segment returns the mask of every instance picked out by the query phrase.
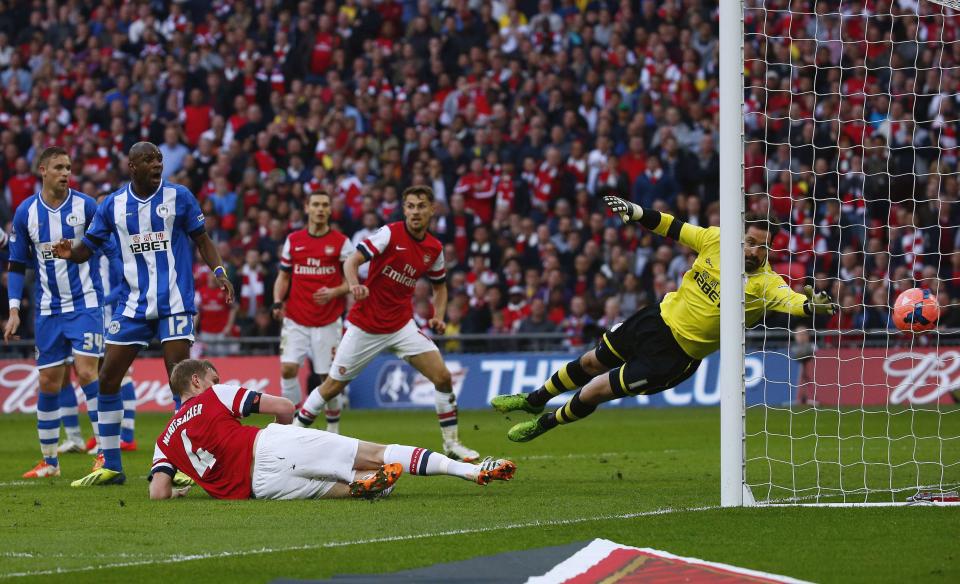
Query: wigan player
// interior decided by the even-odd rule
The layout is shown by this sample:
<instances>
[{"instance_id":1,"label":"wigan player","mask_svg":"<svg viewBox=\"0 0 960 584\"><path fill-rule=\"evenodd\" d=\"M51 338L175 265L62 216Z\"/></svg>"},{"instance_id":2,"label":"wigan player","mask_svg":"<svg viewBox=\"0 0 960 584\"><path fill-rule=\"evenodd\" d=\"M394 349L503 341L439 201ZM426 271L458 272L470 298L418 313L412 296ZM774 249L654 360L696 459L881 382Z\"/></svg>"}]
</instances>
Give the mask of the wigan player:
<instances>
[{"instance_id":1,"label":"wigan player","mask_svg":"<svg viewBox=\"0 0 960 584\"><path fill-rule=\"evenodd\" d=\"M214 244L205 231L203 215L193 194L183 186L162 181L163 155L153 143L139 142L130 148L128 161L132 182L113 193L99 206L90 228L78 243L62 240L54 249L59 256L80 263L86 262L109 238L115 236L123 259L123 280L113 318L105 332L106 352L99 376L99 429L104 465L89 475L72 483L75 487L123 483L125 479L122 469L119 440L122 413L119 389L122 380L139 351L155 337L160 339L168 375L176 363L188 358L193 336L193 318L195 314L192 240L232 302L233 290Z\"/></svg>"},{"instance_id":2,"label":"wigan player","mask_svg":"<svg viewBox=\"0 0 960 584\"><path fill-rule=\"evenodd\" d=\"M295 410L294 404L285 398L267 395L238 386L220 385L218 372L210 362L190 359L177 364L170 376L171 390L182 398L182 406L157 438L151 474L149 491L151 499L167 499L184 495L187 489L175 489L172 478L178 470L187 474L213 497L220 499L299 499L357 497L371 498L387 496L400 474L455 476L484 486L494 480L511 480L517 467L512 461L488 458L478 465L459 462L426 449L394 444L384 446L322 431L272 423L263 429L241 424L239 419L254 413L274 415L279 423L289 421Z\"/></svg>"},{"instance_id":3,"label":"wigan player","mask_svg":"<svg viewBox=\"0 0 960 584\"><path fill-rule=\"evenodd\" d=\"M415 186L403 191L402 200L405 220L386 225L360 244L344 265L345 277L356 300L348 315L348 327L336 353L330 374L324 382L310 394L297 415L296 424L309 425L328 400L341 394L345 386L381 351L388 350L406 360L435 385L435 404L442 432L445 453L452 458L468 461L477 460L479 454L460 443L458 436L456 398L452 390L452 378L441 357L437 346L418 329L413 320L412 299L415 284L424 275L433 283L435 316L429 320L430 327L441 335L445 329L444 316L447 302L447 293L442 245L427 229L434 212L434 195L431 187ZM365 286L358 283L358 267L367 261L371 263Z\"/></svg>"},{"instance_id":4,"label":"wigan player","mask_svg":"<svg viewBox=\"0 0 960 584\"><path fill-rule=\"evenodd\" d=\"M92 198L69 188L71 159L64 149L53 147L43 151L37 161L43 185L40 192L26 199L16 209L10 246L8 285L10 314L4 332L5 342L14 337L19 326L25 269L32 266L36 275L34 307L36 319L35 330L40 391L37 406L38 431L43 459L36 467L24 474L24 478L40 478L60 475L57 443L59 438L60 416L59 396L64 383L69 383L69 360L73 358L79 381L87 398L89 415L95 431L97 427L97 363L103 352L102 290L99 272L86 265L73 265L55 256L54 245L63 239L70 241L81 239L94 219L97 205Z\"/></svg>"},{"instance_id":5,"label":"wigan player","mask_svg":"<svg viewBox=\"0 0 960 584\"><path fill-rule=\"evenodd\" d=\"M320 381L327 375L342 332L342 317L345 307L345 296L349 290L343 275L342 264L354 251L349 238L329 226L332 199L326 191L317 191L310 195L307 202L308 227L289 234L283 246L280 259L280 270L275 281L273 313L275 318L282 318L283 326L281 334L281 370L283 395L295 404L300 404L302 393L298 377L301 364L308 356L312 363L314 374L321 376ZM338 399L326 403L327 431L336 432L339 413Z\"/></svg>"}]
</instances>

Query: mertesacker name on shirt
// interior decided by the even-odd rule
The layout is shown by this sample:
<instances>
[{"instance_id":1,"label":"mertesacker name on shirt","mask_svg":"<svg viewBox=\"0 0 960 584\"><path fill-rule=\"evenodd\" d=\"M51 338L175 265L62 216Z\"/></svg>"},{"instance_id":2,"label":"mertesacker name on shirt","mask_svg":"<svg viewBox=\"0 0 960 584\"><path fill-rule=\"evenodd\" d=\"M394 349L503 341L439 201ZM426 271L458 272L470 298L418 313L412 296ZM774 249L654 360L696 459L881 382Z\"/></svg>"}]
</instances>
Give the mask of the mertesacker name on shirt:
<instances>
[{"instance_id":1,"label":"mertesacker name on shirt","mask_svg":"<svg viewBox=\"0 0 960 584\"><path fill-rule=\"evenodd\" d=\"M202 412L203 404L201 403L191 407L181 416L175 419L170 425L163 438L163 443L169 446L169 442L173 435L179 427L181 425L185 423Z\"/></svg>"}]
</instances>

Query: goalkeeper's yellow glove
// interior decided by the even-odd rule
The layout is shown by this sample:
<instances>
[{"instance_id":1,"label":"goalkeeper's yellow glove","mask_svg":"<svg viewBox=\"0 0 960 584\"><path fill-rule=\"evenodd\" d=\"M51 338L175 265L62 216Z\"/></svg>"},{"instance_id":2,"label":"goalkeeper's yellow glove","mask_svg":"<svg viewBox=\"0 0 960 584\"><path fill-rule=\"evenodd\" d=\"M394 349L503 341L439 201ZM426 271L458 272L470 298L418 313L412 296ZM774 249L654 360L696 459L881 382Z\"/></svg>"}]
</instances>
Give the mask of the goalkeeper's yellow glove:
<instances>
[{"instance_id":1,"label":"goalkeeper's yellow glove","mask_svg":"<svg viewBox=\"0 0 960 584\"><path fill-rule=\"evenodd\" d=\"M640 220L643 214L643 210L640 206L613 195L606 195L602 197L604 202L612 212L619 215L625 223L635 222Z\"/></svg>"},{"instance_id":2,"label":"goalkeeper's yellow glove","mask_svg":"<svg viewBox=\"0 0 960 584\"><path fill-rule=\"evenodd\" d=\"M813 286L807 285L804 288L804 293L807 298L804 304L804 312L809 315L814 314L824 314L833 315L836 311L836 306L828 292L825 291L815 292Z\"/></svg>"}]
</instances>

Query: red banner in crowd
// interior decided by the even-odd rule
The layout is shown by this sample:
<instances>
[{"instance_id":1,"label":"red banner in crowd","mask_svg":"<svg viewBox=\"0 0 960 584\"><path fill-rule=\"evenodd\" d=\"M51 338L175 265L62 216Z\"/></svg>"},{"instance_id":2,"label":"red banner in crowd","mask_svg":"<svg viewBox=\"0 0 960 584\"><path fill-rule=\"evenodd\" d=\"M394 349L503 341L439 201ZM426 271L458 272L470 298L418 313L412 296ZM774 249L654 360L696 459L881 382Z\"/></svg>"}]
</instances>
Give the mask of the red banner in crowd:
<instances>
[{"instance_id":1,"label":"red banner in crowd","mask_svg":"<svg viewBox=\"0 0 960 584\"><path fill-rule=\"evenodd\" d=\"M804 383L798 383L798 391L823 405L866 406L944 404L956 403L951 393L960 389L960 352L954 347L932 348L826 348L817 351L816 356L804 364Z\"/></svg>"},{"instance_id":2,"label":"red banner in crowd","mask_svg":"<svg viewBox=\"0 0 960 584\"><path fill-rule=\"evenodd\" d=\"M259 356L255 357L227 357L210 359L218 369L223 384L238 384L250 389L276 395L280 395L280 365L278 356ZM38 374L34 361L14 360L0 360L0 405L2 413L35 413L38 387ZM160 411L173 412L173 403L163 359L158 358L144 358L134 361L133 376L136 389L138 411Z\"/></svg>"}]
</instances>

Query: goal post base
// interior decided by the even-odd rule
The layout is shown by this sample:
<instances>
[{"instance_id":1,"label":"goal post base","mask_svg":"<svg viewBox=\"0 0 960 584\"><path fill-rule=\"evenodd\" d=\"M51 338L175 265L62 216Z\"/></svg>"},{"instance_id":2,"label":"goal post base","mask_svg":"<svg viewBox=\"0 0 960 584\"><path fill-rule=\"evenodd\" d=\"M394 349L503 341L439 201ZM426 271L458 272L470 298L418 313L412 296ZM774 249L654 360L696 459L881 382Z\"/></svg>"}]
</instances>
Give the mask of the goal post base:
<instances>
[{"instance_id":1,"label":"goal post base","mask_svg":"<svg viewBox=\"0 0 960 584\"><path fill-rule=\"evenodd\" d=\"M889 502L836 503L828 503L780 502L769 502L756 504L757 507L782 507L786 506L793 507L819 507L844 508L908 507L960 507L960 502L945 502L935 501L913 502L894 502Z\"/></svg>"}]
</instances>

